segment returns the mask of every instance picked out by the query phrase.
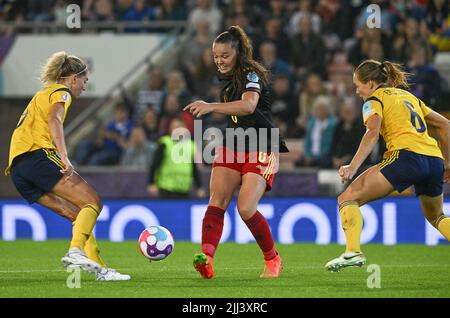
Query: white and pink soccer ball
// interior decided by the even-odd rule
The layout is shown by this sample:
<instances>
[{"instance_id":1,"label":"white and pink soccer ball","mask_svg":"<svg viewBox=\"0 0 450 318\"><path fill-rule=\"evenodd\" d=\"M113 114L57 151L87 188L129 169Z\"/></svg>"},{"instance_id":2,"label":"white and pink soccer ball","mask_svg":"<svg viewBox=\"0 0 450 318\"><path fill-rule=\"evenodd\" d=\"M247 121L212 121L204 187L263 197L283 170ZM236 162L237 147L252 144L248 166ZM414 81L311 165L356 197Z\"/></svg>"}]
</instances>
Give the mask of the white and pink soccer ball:
<instances>
[{"instance_id":1,"label":"white and pink soccer ball","mask_svg":"<svg viewBox=\"0 0 450 318\"><path fill-rule=\"evenodd\" d=\"M156 261L164 259L172 253L174 246L174 242L173 237L169 230L161 226L149 226L142 232L138 240L139 244L139 248L142 254L147 258L152 261Z\"/></svg>"}]
</instances>

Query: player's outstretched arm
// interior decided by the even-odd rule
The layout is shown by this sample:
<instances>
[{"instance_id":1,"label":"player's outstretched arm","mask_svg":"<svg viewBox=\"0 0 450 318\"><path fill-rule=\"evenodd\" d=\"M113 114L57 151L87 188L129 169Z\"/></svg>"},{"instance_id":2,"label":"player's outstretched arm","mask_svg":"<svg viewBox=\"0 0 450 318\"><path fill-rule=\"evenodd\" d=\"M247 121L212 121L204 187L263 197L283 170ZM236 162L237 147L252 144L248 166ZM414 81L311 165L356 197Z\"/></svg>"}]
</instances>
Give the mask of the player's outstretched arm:
<instances>
[{"instance_id":1,"label":"player's outstretched arm","mask_svg":"<svg viewBox=\"0 0 450 318\"><path fill-rule=\"evenodd\" d=\"M203 101L196 101L186 106L183 110L188 111L195 117L199 117L206 114L210 112L214 112L227 115L244 116L252 114L255 110L258 103L259 98L259 94L257 92L249 91L242 94L242 98L236 101L224 103L207 103Z\"/></svg>"}]
</instances>

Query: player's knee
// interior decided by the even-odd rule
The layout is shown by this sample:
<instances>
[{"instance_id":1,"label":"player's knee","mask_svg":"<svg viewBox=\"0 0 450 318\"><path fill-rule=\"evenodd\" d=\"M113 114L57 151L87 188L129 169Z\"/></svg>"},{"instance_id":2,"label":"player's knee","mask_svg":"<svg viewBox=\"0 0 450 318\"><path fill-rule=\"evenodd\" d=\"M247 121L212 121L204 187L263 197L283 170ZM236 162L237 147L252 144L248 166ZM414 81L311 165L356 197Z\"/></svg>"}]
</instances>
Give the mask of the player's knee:
<instances>
[{"instance_id":1,"label":"player's knee","mask_svg":"<svg viewBox=\"0 0 450 318\"><path fill-rule=\"evenodd\" d=\"M358 202L358 199L354 192L350 189L352 188L347 188L343 193L338 196L338 204L340 205L347 201L354 201Z\"/></svg>"},{"instance_id":2,"label":"player's knee","mask_svg":"<svg viewBox=\"0 0 450 318\"><path fill-rule=\"evenodd\" d=\"M249 219L256 211L256 208L252 205L245 203L239 203L238 201L237 208L237 209L242 219L245 220Z\"/></svg>"},{"instance_id":3,"label":"player's knee","mask_svg":"<svg viewBox=\"0 0 450 318\"><path fill-rule=\"evenodd\" d=\"M102 200L98 197L98 199L96 201L96 205L98 208L98 213L100 214L103 208L103 204Z\"/></svg>"},{"instance_id":4,"label":"player's knee","mask_svg":"<svg viewBox=\"0 0 450 318\"><path fill-rule=\"evenodd\" d=\"M438 228L438 224L440 220L444 217L444 214L442 212L441 214L435 215L426 215L426 218L427 220L433 227Z\"/></svg>"},{"instance_id":5,"label":"player's knee","mask_svg":"<svg viewBox=\"0 0 450 318\"><path fill-rule=\"evenodd\" d=\"M74 211L74 210L64 206L64 207L61 208L59 212L60 212L61 215L63 215L72 222L74 222L75 221L79 211Z\"/></svg>"},{"instance_id":6,"label":"player's knee","mask_svg":"<svg viewBox=\"0 0 450 318\"><path fill-rule=\"evenodd\" d=\"M98 209L99 215L103 208L103 203L101 199L97 193L95 193L91 195L90 202L89 204L92 205L96 206Z\"/></svg>"},{"instance_id":7,"label":"player's knee","mask_svg":"<svg viewBox=\"0 0 450 318\"><path fill-rule=\"evenodd\" d=\"M216 195L212 194L211 195L209 202L209 206L213 206L221 209L226 210L229 201L228 199L224 197L220 197Z\"/></svg>"}]
</instances>

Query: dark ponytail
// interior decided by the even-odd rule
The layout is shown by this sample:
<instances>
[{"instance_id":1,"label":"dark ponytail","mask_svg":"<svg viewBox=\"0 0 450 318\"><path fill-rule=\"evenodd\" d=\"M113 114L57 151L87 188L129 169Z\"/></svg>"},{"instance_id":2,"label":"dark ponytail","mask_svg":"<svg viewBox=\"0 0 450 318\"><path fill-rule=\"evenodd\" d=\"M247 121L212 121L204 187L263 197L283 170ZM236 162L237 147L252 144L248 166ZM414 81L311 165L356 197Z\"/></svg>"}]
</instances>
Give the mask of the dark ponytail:
<instances>
[{"instance_id":1,"label":"dark ponytail","mask_svg":"<svg viewBox=\"0 0 450 318\"><path fill-rule=\"evenodd\" d=\"M237 84L237 88L240 92L243 90L247 73L251 71L256 72L264 85L267 85L269 80L269 71L264 68L261 64L253 60L253 49L249 38L243 29L238 26L231 26L228 30L218 35L214 42L215 43L228 43L236 50L237 54L236 64L232 74L233 78Z\"/></svg>"}]
</instances>

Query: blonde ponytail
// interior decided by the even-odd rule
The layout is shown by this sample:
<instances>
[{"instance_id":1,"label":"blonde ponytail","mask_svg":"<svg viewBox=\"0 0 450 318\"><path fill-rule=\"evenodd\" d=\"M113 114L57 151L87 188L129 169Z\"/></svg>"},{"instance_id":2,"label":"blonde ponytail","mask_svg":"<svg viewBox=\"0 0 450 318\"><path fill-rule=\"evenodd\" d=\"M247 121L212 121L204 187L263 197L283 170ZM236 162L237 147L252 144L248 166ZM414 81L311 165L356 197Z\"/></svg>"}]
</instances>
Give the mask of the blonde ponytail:
<instances>
[{"instance_id":1,"label":"blonde ponytail","mask_svg":"<svg viewBox=\"0 0 450 318\"><path fill-rule=\"evenodd\" d=\"M61 77L62 67L65 62L67 58L66 52L63 51L55 53L47 60L45 64L42 68L40 78L41 82L45 84L45 85L49 85L57 82L57 80Z\"/></svg>"},{"instance_id":2,"label":"blonde ponytail","mask_svg":"<svg viewBox=\"0 0 450 318\"><path fill-rule=\"evenodd\" d=\"M60 51L53 54L46 62L41 71L40 78L41 82L45 85L48 85L56 83L62 78L68 77L72 75L76 75L79 76L87 72L87 66L82 60L75 56L69 55L64 51Z\"/></svg>"},{"instance_id":3,"label":"blonde ponytail","mask_svg":"<svg viewBox=\"0 0 450 318\"><path fill-rule=\"evenodd\" d=\"M387 76L391 85L395 87L400 87L409 88L409 86L407 82L408 73L404 72L400 64L394 63L387 61L386 61L382 63L383 68L385 68L387 73Z\"/></svg>"},{"instance_id":4,"label":"blonde ponytail","mask_svg":"<svg viewBox=\"0 0 450 318\"><path fill-rule=\"evenodd\" d=\"M389 61L381 62L374 60L365 60L356 68L355 73L357 77L362 83L366 83L371 80L378 84L383 84L395 87L409 88L407 80L409 74L403 70L401 64L394 63Z\"/></svg>"}]
</instances>

